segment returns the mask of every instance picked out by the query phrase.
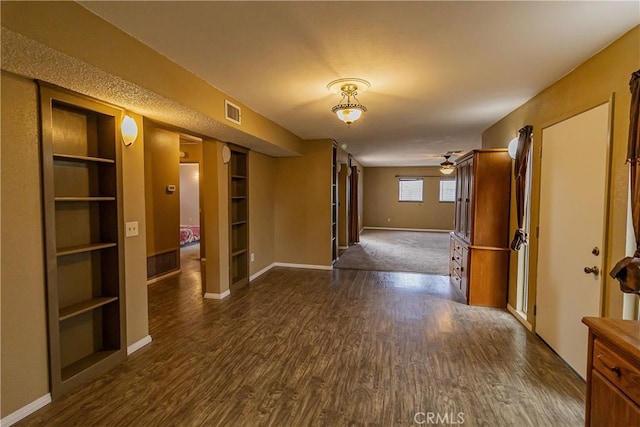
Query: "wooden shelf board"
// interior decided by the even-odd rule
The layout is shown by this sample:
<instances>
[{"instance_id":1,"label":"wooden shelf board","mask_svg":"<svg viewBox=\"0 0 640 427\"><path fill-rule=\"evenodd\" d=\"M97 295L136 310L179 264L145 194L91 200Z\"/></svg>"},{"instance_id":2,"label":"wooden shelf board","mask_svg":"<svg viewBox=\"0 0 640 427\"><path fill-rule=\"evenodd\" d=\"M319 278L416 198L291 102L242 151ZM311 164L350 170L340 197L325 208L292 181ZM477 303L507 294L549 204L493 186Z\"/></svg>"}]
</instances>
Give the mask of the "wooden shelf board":
<instances>
[{"instance_id":1,"label":"wooden shelf board","mask_svg":"<svg viewBox=\"0 0 640 427\"><path fill-rule=\"evenodd\" d=\"M66 381L70 379L85 370L91 367L102 360L106 359L118 350L105 350L93 353L63 368L61 372L62 381Z\"/></svg>"},{"instance_id":2,"label":"wooden shelf board","mask_svg":"<svg viewBox=\"0 0 640 427\"><path fill-rule=\"evenodd\" d=\"M114 247L116 246L116 243L96 243L98 244L93 244L61 248L57 251L56 256L64 256L69 255L91 251Z\"/></svg>"},{"instance_id":3,"label":"wooden shelf board","mask_svg":"<svg viewBox=\"0 0 640 427\"><path fill-rule=\"evenodd\" d=\"M116 201L115 197L105 196L106 197L100 196L90 196L88 197L56 197L53 199L57 202L87 202L108 201Z\"/></svg>"},{"instance_id":4,"label":"wooden shelf board","mask_svg":"<svg viewBox=\"0 0 640 427\"><path fill-rule=\"evenodd\" d=\"M240 249L233 251L231 254L231 256L235 256L240 255L247 252L247 249Z\"/></svg>"},{"instance_id":5,"label":"wooden shelf board","mask_svg":"<svg viewBox=\"0 0 640 427\"><path fill-rule=\"evenodd\" d=\"M87 156L71 155L59 153L53 153L54 160L55 159L84 162L85 161L112 164L116 162L112 159L96 157Z\"/></svg>"},{"instance_id":6,"label":"wooden shelf board","mask_svg":"<svg viewBox=\"0 0 640 427\"><path fill-rule=\"evenodd\" d=\"M246 179L246 176L242 175L231 175L231 178L234 179Z\"/></svg>"},{"instance_id":7,"label":"wooden shelf board","mask_svg":"<svg viewBox=\"0 0 640 427\"><path fill-rule=\"evenodd\" d=\"M62 321L110 303L118 300L118 297L98 297L62 308L59 311L59 320Z\"/></svg>"},{"instance_id":8,"label":"wooden shelf board","mask_svg":"<svg viewBox=\"0 0 640 427\"><path fill-rule=\"evenodd\" d=\"M236 226L245 224L248 222L245 220L240 221L232 222L231 226Z\"/></svg>"},{"instance_id":9,"label":"wooden shelf board","mask_svg":"<svg viewBox=\"0 0 640 427\"><path fill-rule=\"evenodd\" d=\"M242 200L247 198L247 196L232 196L231 199L234 200Z\"/></svg>"}]
</instances>

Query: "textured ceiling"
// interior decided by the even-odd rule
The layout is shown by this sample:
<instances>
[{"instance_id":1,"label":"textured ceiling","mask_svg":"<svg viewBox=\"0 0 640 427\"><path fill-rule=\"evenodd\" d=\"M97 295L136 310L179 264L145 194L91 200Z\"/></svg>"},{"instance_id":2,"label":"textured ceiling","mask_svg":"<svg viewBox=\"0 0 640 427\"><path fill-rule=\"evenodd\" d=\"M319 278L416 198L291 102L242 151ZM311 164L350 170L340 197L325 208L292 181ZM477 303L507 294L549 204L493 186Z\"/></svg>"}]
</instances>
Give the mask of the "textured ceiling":
<instances>
[{"instance_id":1,"label":"textured ceiling","mask_svg":"<svg viewBox=\"0 0 640 427\"><path fill-rule=\"evenodd\" d=\"M640 22L640 2L541 2L169 2L81 2L85 7L248 106L305 139L332 138L348 146L348 150L366 166L423 165L438 163L429 156L457 149L466 150L480 146L481 132ZM348 76L370 80L372 88L358 97L370 111L348 128L329 111L341 99L326 89L327 82Z\"/></svg>"}]
</instances>

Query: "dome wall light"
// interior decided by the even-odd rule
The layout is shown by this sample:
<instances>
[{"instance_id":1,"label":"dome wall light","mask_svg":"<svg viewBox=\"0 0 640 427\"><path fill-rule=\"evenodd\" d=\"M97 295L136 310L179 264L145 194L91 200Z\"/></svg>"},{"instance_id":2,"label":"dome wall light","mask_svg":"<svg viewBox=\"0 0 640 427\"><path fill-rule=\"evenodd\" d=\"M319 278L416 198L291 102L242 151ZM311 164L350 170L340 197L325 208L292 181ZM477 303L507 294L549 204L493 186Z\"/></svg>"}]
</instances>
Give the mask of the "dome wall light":
<instances>
[{"instance_id":1,"label":"dome wall light","mask_svg":"<svg viewBox=\"0 0 640 427\"><path fill-rule=\"evenodd\" d=\"M121 125L121 132L123 140L124 146L131 146L135 141L137 137L138 133L138 128L136 123L134 119L128 115L125 115L122 120Z\"/></svg>"},{"instance_id":2,"label":"dome wall light","mask_svg":"<svg viewBox=\"0 0 640 427\"><path fill-rule=\"evenodd\" d=\"M513 159L517 158L516 157L519 141L519 137L515 137L509 142L508 146L508 150L509 156Z\"/></svg>"},{"instance_id":3,"label":"dome wall light","mask_svg":"<svg viewBox=\"0 0 640 427\"><path fill-rule=\"evenodd\" d=\"M339 87L339 92L342 96L341 102L333 107L331 111L336 114L338 118L348 125L358 120L367 109L357 98L358 90L363 91L371 87L368 81L352 78L350 79L339 79L332 82L327 85L328 90L335 92L337 87Z\"/></svg>"}]
</instances>

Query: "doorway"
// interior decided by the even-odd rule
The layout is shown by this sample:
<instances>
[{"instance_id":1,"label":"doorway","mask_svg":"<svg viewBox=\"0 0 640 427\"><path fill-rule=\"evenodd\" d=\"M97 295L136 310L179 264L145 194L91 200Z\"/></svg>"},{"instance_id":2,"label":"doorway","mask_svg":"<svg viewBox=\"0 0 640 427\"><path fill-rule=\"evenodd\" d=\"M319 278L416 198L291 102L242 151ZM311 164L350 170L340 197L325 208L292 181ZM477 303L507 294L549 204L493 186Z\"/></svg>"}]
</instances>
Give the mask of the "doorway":
<instances>
[{"instance_id":1,"label":"doorway","mask_svg":"<svg viewBox=\"0 0 640 427\"><path fill-rule=\"evenodd\" d=\"M587 329L580 321L585 316L597 316L601 315L602 272L605 249L605 229L607 192L607 165L609 154L609 102L542 130L542 147L540 197L538 264L537 268L536 333L570 365L584 379L586 375L587 339Z\"/></svg>"},{"instance_id":2,"label":"doorway","mask_svg":"<svg viewBox=\"0 0 640 427\"><path fill-rule=\"evenodd\" d=\"M203 228L201 210L201 195L200 186L202 149L200 141L193 141L182 135L180 142L180 158L179 175L180 189L180 257L182 274L199 274L201 270Z\"/></svg>"}]
</instances>

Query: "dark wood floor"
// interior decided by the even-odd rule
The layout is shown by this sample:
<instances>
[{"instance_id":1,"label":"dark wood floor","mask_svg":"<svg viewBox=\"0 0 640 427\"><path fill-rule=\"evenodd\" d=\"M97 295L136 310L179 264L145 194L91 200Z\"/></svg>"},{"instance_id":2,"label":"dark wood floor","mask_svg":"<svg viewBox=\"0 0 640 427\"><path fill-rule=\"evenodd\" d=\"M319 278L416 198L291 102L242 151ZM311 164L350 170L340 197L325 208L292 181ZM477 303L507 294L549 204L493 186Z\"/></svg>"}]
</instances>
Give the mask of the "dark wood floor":
<instances>
[{"instance_id":1,"label":"dark wood floor","mask_svg":"<svg viewBox=\"0 0 640 427\"><path fill-rule=\"evenodd\" d=\"M153 342L86 387L60 399L24 420L21 425L63 425L290 426L329 425L410 426L425 420L429 411L458 422L460 412L466 426L579 426L584 424L584 383L536 337L525 330L510 314L500 310L465 306L455 301L446 276L347 270L320 271L274 268L243 290L221 301L202 300L198 274L193 272L149 286L150 331Z\"/></svg>"}]
</instances>

